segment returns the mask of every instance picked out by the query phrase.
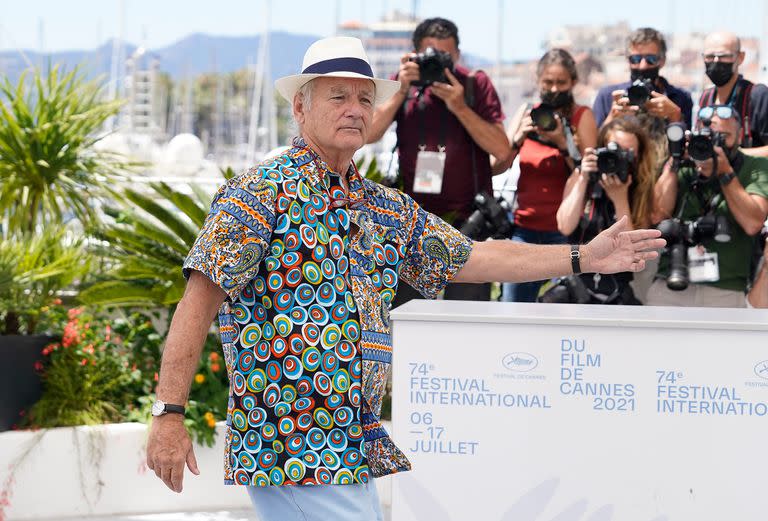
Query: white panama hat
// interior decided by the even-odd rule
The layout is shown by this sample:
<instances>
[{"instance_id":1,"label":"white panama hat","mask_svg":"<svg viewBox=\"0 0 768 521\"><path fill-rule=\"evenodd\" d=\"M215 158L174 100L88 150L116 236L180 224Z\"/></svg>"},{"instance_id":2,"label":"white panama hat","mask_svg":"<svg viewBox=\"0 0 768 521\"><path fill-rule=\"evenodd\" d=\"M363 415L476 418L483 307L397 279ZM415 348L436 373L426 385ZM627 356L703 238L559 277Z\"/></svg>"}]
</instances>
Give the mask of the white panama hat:
<instances>
[{"instance_id":1,"label":"white panama hat","mask_svg":"<svg viewBox=\"0 0 768 521\"><path fill-rule=\"evenodd\" d=\"M292 103L296 92L305 84L311 80L320 77L363 78L373 81L376 89L375 103L379 104L394 95L400 89L400 82L375 78L361 40L353 37L331 37L316 41L307 50L304 57L301 74L286 76L275 80L275 87L288 102Z\"/></svg>"}]
</instances>

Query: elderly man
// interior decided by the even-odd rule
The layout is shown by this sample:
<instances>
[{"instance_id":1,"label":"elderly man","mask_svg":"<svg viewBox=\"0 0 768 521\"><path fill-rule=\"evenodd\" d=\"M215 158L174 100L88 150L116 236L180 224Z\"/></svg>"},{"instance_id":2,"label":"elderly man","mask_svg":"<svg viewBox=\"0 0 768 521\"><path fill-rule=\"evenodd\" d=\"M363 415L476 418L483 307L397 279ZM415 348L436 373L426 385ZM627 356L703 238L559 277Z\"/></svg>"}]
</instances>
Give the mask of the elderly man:
<instances>
[{"instance_id":1,"label":"elderly man","mask_svg":"<svg viewBox=\"0 0 768 521\"><path fill-rule=\"evenodd\" d=\"M762 84L754 84L739 74L739 68L745 57L739 37L729 32L719 31L710 34L705 38L703 56L706 74L714 85L702 93L699 102L700 107L716 105L730 105L737 110L742 121L741 142L743 151L751 155L768 156L768 87Z\"/></svg>"},{"instance_id":2,"label":"elderly man","mask_svg":"<svg viewBox=\"0 0 768 521\"><path fill-rule=\"evenodd\" d=\"M214 199L209 216L183 267L189 283L172 321L163 356L147 452L148 465L173 491L181 492L185 463L194 474L198 472L191 443L183 425L183 408L206 333L218 310L219 327L231 385L226 438L225 483L245 485L262 521L294 519L339 520L382 519L372 478L410 469L410 464L378 420L392 351L388 310L400 277L432 298L451 280L471 282L536 280L581 270L598 272L639 271L663 244L655 230L623 232L624 221L586 245L542 247L502 241L474 243L435 216L422 210L410 197L362 178L351 160L356 150L365 145L375 106L397 92L399 82L375 79L360 41L353 38L328 38L314 43L306 53L301 74L279 79L275 87L291 103L300 134L289 151L266 161L224 185Z\"/></svg>"},{"instance_id":3,"label":"elderly man","mask_svg":"<svg viewBox=\"0 0 768 521\"><path fill-rule=\"evenodd\" d=\"M648 292L646 305L704 306L709 307L745 307L745 294L749 277L750 261L755 235L759 233L768 214L768 159L746 155L738 149L741 137L741 122L735 109L727 105L702 107L699 112L699 122L710 122L712 131L721 133L724 138L724 147L714 146L715 159L704 159L682 167L675 173L671 160L666 166L656 185L656 206L661 214L659 218L677 218L683 225L681 229L668 220L660 227L670 231L670 255L662 257L657 279ZM716 227L706 226L707 218L721 221ZM692 228L686 223L696 223Z\"/></svg>"}]
</instances>

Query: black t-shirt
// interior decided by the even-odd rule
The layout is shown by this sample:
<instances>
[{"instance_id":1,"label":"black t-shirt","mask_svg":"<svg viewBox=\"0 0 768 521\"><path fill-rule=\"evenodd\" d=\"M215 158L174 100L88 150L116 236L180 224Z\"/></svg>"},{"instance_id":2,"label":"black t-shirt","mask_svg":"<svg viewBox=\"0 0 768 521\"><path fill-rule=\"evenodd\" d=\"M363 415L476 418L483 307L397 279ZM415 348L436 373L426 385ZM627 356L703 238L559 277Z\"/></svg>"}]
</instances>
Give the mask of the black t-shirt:
<instances>
[{"instance_id":1,"label":"black t-shirt","mask_svg":"<svg viewBox=\"0 0 768 521\"><path fill-rule=\"evenodd\" d=\"M743 97L740 93L744 91L752 85L748 107L749 123L749 131L751 139L750 147L758 147L768 145L768 87L763 84L753 84L740 75L726 103L737 109L743 122L745 117ZM713 105L715 97L715 87L711 87L703 92L699 103L701 107Z\"/></svg>"}]
</instances>

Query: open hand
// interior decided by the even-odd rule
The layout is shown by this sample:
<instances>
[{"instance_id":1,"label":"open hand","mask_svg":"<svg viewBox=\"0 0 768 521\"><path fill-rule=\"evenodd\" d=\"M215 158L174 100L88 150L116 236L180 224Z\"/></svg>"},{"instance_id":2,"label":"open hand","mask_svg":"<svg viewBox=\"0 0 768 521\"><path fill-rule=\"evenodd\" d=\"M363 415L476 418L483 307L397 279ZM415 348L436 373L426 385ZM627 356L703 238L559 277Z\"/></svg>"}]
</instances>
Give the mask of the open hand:
<instances>
[{"instance_id":1,"label":"open hand","mask_svg":"<svg viewBox=\"0 0 768 521\"><path fill-rule=\"evenodd\" d=\"M658 251L665 246L666 241L660 238L661 231L653 229L644 229L629 231L629 219L624 216L612 226L602 232L582 248L582 271L601 273L636 272L643 271L646 261L658 258Z\"/></svg>"}]
</instances>

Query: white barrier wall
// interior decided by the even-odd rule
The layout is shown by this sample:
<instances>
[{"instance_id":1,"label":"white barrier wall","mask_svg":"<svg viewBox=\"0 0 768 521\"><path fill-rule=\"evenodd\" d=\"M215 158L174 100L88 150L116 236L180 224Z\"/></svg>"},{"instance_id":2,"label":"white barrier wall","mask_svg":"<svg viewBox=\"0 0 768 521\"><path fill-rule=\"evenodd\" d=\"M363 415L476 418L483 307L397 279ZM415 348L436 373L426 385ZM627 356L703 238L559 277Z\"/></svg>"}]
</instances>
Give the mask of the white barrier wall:
<instances>
[{"instance_id":1,"label":"white barrier wall","mask_svg":"<svg viewBox=\"0 0 768 521\"><path fill-rule=\"evenodd\" d=\"M412 461L415 470L393 478L392 521L428 520L551 521L765 521L768 517L764 499L768 457L768 310L748 310L520 304L435 301L413 301L394 311L393 417L394 440Z\"/></svg>"}]
</instances>

